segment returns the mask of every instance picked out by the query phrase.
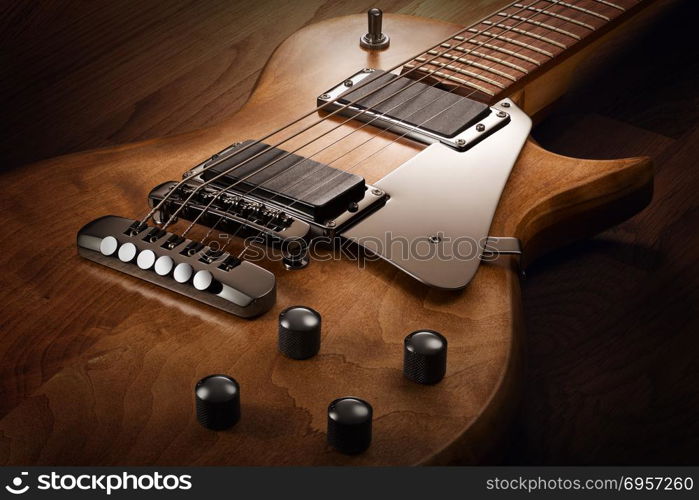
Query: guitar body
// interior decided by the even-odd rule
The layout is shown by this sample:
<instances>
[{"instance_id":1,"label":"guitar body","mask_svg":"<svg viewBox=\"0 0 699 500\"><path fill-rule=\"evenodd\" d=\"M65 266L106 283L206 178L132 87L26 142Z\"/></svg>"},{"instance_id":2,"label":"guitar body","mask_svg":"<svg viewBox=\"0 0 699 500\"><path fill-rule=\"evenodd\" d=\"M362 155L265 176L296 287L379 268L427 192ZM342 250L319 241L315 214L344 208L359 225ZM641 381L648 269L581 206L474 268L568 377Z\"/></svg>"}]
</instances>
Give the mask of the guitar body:
<instances>
[{"instance_id":1,"label":"guitar body","mask_svg":"<svg viewBox=\"0 0 699 500\"><path fill-rule=\"evenodd\" d=\"M4 205L0 218L8 238L3 242L1 378L0 462L6 465L128 464L133 465L396 465L477 462L493 456L506 433L508 418L517 403L517 385L522 375L519 266L554 248L618 222L643 207L650 197L653 170L646 157L603 162L556 156L528 140L509 179L492 225L491 235L518 237L523 246L522 262L510 256L482 265L467 288L458 292L430 289L383 261L370 261L363 267L348 259L315 261L300 271L286 271L279 262L259 262L277 276L277 303L269 312L252 320L241 319L80 258L75 249L75 233L84 224L107 213L136 218L143 217L150 188L171 179L232 142L257 138L308 110L320 93L363 67L387 68L456 31L460 27L432 20L386 14L384 24L391 33L391 48L381 52L364 51L356 43L366 24L365 15L329 20L301 30L284 42L271 57L247 105L215 127L183 135L62 157L2 174ZM341 455L326 445L327 404L335 398L350 395L368 400L374 408L373 441L368 451L356 456ZM215 433L200 426L195 419L193 388L198 379L215 372L233 375L241 385L242 420L230 430ZM433 386L416 385L402 377L402 348L405 335L420 328L441 331L449 340L448 369L443 381ZM277 353L278 312L291 305L308 305L323 314L322 346L318 356L300 362ZM353 171L373 183L416 154L423 147L370 127L357 131L357 141L374 136L372 149L386 148ZM333 116L323 127L338 125L342 120ZM358 127L354 122L341 126L346 133Z\"/></svg>"}]
</instances>

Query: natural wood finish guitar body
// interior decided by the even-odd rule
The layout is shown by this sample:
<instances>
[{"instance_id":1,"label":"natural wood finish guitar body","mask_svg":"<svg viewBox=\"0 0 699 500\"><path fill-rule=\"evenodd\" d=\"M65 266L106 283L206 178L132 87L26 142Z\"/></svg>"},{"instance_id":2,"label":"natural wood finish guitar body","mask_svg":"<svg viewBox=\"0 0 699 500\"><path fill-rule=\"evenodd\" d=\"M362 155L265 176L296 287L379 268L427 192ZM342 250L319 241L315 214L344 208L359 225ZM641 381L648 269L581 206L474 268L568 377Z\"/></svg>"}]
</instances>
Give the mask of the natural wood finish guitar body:
<instances>
[{"instance_id":1,"label":"natural wood finish guitar body","mask_svg":"<svg viewBox=\"0 0 699 500\"><path fill-rule=\"evenodd\" d=\"M370 262L363 270L350 260L314 262L302 271L286 272L278 262L262 263L278 276L278 302L270 312L255 320L242 320L77 257L74 234L85 223L103 214L142 217L148 190L162 181L179 178L182 172L234 141L257 138L314 106L315 97L361 67L389 67L458 30L457 26L425 19L387 15L384 23L392 38L391 49L377 54L360 50L357 37L366 28L364 15L321 22L293 35L274 53L246 107L217 127L185 135L63 157L4 174L2 278L2 304L0 464L315 464L392 465L482 460L504 434L508 412L515 405L520 363L520 304L517 261L507 260L482 265L473 282L461 293L448 293L428 289L386 263ZM643 206L649 197L652 174L648 158L593 162L557 156L528 141L506 187L491 232L495 236L518 236L524 243L525 260L611 224ZM374 440L369 450L358 456L342 456L325 444L326 408L329 401L348 394L368 399L374 407ZM243 419L229 431L211 432L198 425L194 415L193 386L199 378L212 373L229 373L241 383ZM420 328L436 329L449 338L448 376L433 387L413 385L402 376L402 341L406 334ZM307 361L293 361L277 353L277 316L283 308L296 304L309 305L324 314L321 354ZM398 166L420 148L400 140L354 170L372 182ZM356 143L374 134L373 149L389 144L395 137L366 127L354 134ZM345 133L359 127L350 123L341 128Z\"/></svg>"}]
</instances>

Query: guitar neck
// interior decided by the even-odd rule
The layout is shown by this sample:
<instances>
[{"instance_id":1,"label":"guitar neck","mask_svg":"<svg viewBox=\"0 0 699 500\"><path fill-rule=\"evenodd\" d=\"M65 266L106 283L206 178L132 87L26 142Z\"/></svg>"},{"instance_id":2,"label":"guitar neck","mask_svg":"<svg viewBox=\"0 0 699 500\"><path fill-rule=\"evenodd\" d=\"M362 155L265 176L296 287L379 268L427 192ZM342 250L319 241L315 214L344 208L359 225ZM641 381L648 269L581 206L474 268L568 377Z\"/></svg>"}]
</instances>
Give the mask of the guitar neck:
<instances>
[{"instance_id":1,"label":"guitar neck","mask_svg":"<svg viewBox=\"0 0 699 500\"><path fill-rule=\"evenodd\" d=\"M472 25L437 48L425 52L403 67L407 76L414 78L429 78L461 95L486 103L492 103L511 94L620 24L642 7L650 4L654 0L519 0Z\"/></svg>"}]
</instances>

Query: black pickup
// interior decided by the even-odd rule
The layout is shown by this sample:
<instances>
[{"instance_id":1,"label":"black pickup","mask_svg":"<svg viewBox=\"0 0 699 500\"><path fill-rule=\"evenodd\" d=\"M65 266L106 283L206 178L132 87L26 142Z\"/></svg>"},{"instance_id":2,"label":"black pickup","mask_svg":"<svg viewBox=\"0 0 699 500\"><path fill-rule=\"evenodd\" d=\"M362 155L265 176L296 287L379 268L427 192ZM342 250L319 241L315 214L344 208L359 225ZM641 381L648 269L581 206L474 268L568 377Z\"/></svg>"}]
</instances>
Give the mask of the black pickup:
<instances>
[{"instance_id":1,"label":"black pickup","mask_svg":"<svg viewBox=\"0 0 699 500\"><path fill-rule=\"evenodd\" d=\"M365 181L361 176L345 172L295 154L290 154L278 148L271 148L265 143L251 144L255 141L246 141L228 152L226 157L214 166L206 168L202 174L203 179L207 181L227 171L225 175L213 182L217 188L225 189L235 185L228 193L252 194L257 199L272 201L276 204L304 214L316 222L322 222L333 219L364 197Z\"/></svg>"},{"instance_id":2,"label":"black pickup","mask_svg":"<svg viewBox=\"0 0 699 500\"><path fill-rule=\"evenodd\" d=\"M489 105L446 91L429 83L425 83L376 69L367 81L357 88L348 90L337 100L337 104L344 105L354 102L353 107L371 111L376 114L397 120L409 125L420 128L444 137L452 137L486 117L490 112ZM354 115L348 111L342 114ZM377 121L376 126L381 126L381 122ZM317 103L322 106L323 101Z\"/></svg>"}]
</instances>

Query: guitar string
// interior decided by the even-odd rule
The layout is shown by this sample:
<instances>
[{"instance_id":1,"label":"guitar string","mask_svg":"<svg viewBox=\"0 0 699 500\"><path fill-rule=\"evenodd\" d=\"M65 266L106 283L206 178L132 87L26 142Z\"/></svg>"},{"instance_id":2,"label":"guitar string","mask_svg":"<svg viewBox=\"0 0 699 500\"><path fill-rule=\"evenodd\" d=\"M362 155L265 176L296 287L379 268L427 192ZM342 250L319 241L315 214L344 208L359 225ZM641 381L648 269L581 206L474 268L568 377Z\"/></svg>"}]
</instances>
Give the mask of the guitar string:
<instances>
[{"instance_id":1,"label":"guitar string","mask_svg":"<svg viewBox=\"0 0 699 500\"><path fill-rule=\"evenodd\" d=\"M348 172L368 159L394 143L408 135L411 131L407 131L396 137L383 147L364 158L353 164L342 172ZM445 108L417 125L417 127L421 127L427 123L471 96L479 91L473 90ZM327 165L330 165L376 138L376 136L372 136L367 140L363 142L329 162ZM332 178L319 186L314 186L308 191L302 193L301 196L307 195L331 182L334 179ZM550 6L554 7L564 0L544 0L548 1ZM438 98L408 115L413 115L439 99ZM513 55L519 53L527 47L522 47L512 52ZM561 21L558 26L551 24L555 27L560 27L564 25L566 21ZM572 5L577 5L574 0L567 0ZM390 126L382 129L383 132L389 130ZM448 95L455 90L455 88L447 92ZM526 20L533 19L536 15ZM494 65L487 68L492 69ZM336 177L342 174L337 173ZM515 24L510 27L516 27ZM498 33L503 34L504 32Z\"/></svg>"},{"instance_id":2,"label":"guitar string","mask_svg":"<svg viewBox=\"0 0 699 500\"><path fill-rule=\"evenodd\" d=\"M312 158L321 152L336 144L355 132L369 125L397 107L402 105L417 96L414 96L409 99L400 103L381 114L340 138L311 155L310 157L304 158L261 184L253 187L241 196L246 196L255 190L260 188L281 175L287 170ZM446 108L435 115L430 117L417 126L421 126L433 119L477 92L477 89L462 97L451 105ZM418 112L461 87L455 86L450 90L422 106L410 114L408 118ZM331 182L336 178L349 170L349 169L339 172L322 184L314 186L302 194L302 196L319 189ZM326 165L330 165L346 155L351 153L364 145L375 137L372 137L334 159ZM204 241L225 217L225 215L230 215L230 208L225 214L221 216L215 224L211 227L202 240ZM207 207L201 212L199 217L192 222L187 230L191 229L194 224L208 210L215 200L214 197ZM501 36L511 29L522 23L515 23L496 35ZM406 132L394 140L394 142L405 136L409 132ZM272 201L278 196L275 194L266 201ZM284 205L286 207L291 207L298 202L295 201L290 204ZM233 185L221 190L219 194L231 188ZM556 5L560 0L553 3L547 4L552 7ZM299 183L304 179L298 179L291 187ZM359 162L355 163L350 169L364 161L364 159ZM240 228L231 236L231 239L236 236ZM523 47L514 52L518 53L526 47ZM495 66L485 68L485 72ZM538 13L529 18L526 19L533 19ZM440 83L439 79L432 87ZM386 131L390 126L381 130ZM473 37L466 41L473 41ZM514 15L517 13L513 13L509 15ZM467 66L471 64L469 61ZM484 74L482 72L478 74Z\"/></svg>"},{"instance_id":3,"label":"guitar string","mask_svg":"<svg viewBox=\"0 0 699 500\"><path fill-rule=\"evenodd\" d=\"M362 163L394 144L398 141L406 136L410 131L407 131L391 140L391 141L347 168L342 172L349 172ZM460 99L434 115L428 118L419 124L418 127L422 126L451 108L478 91L474 90ZM378 136L372 136L370 138L344 153L327 164L330 165L350 153L363 146L377 137ZM237 257L237 259L242 259L249 246L246 246ZM315 186L311 191L302 194L301 196L304 196L317 189ZM229 245L232 239L231 237L222 251ZM565 22L561 22L558 27L563 26ZM382 129L382 131L387 131L390 127ZM553 8L558 2L551 4ZM411 114L411 115L421 110L421 108ZM518 52L524 48L516 50L515 53ZM453 88L449 93L453 91ZM240 228L238 228L237 233Z\"/></svg>"},{"instance_id":4,"label":"guitar string","mask_svg":"<svg viewBox=\"0 0 699 500\"><path fill-rule=\"evenodd\" d=\"M278 178L292 168L301 164L307 161L340 142L354 133L370 125L375 121L385 116L393 110L420 96L424 92L429 89L425 89L424 91L416 94L404 101L400 102L377 116L317 151L310 156L303 158L265 181L261 185L254 186L244 193L240 194L241 198L247 196L256 190L263 187ZM182 235L183 236L187 234L201 217L209 210L219 195L231 189L236 184L234 182L217 193L196 219L192 221ZM446 96L459 88L458 86L453 86L453 88L445 94L442 94L435 99L427 103L409 115L409 117ZM230 209L228 209L208 231L201 240L202 243L218 225L223 219L225 215L230 215ZM310 191L321 188L334 180L337 176L342 175L342 171ZM287 187L290 188L294 187L303 181L306 177L301 177ZM278 197L279 194L275 194L266 200L271 201ZM295 201L289 204L283 205L285 207L291 207L298 202ZM457 68L463 69L472 63L467 61L467 66L457 66ZM440 83L438 79L430 88L434 87ZM341 157L339 157L325 165L329 165ZM522 23L517 23L509 28L513 28ZM269 165L262 167L270 166L278 160L275 160ZM497 34L500 35L504 34L507 30ZM475 40L475 38L471 38L465 41ZM351 153L355 148L349 151L345 154ZM475 89L469 96L476 92ZM386 127L383 131L388 130ZM458 62L457 65L463 63Z\"/></svg>"},{"instance_id":5,"label":"guitar string","mask_svg":"<svg viewBox=\"0 0 699 500\"><path fill-rule=\"evenodd\" d=\"M399 140L405 137L409 132L409 130L394 139L383 147L345 169L337 174L321 185L315 186L301 195L302 196L319 189L330 182L335 178L345 172L348 172L371 157L388 147ZM470 91L471 92L442 110L417 125L418 127L423 125L464 100L477 92L477 90ZM366 140L332 160L332 161L326 164L331 165L343 157L358 149L378 136L375 135ZM203 242L224 218L225 216L230 214L229 209L224 215L220 217L216 224L209 229L202 241ZM237 230L230 236L228 241L221 250L222 252L230 244L235 236L243 228L240 225ZM409 115L411 116L433 103L445 96L446 94L443 95L434 100L431 101ZM344 137L339 139L312 155L312 157L343 139ZM360 129L382 116L382 114L369 122L362 125ZM247 195L255 189L262 186L262 185L254 187L242 196ZM460 87L453 87L447 94L448 94ZM298 202L292 202L292 203L285 207L291 207ZM514 52L513 54L521 51L525 47L522 47ZM390 127L390 124L389 127L383 128L382 131L387 131ZM555 6L558 2L552 2L551 7ZM277 195L270 197L269 200L273 200ZM239 257L240 257L245 253L246 249L245 248ZM493 67L487 67L486 71ZM516 24L509 27L518 26ZM401 102L398 106L403 104ZM562 26L565 23L561 23Z\"/></svg>"},{"instance_id":6,"label":"guitar string","mask_svg":"<svg viewBox=\"0 0 699 500\"><path fill-rule=\"evenodd\" d=\"M180 206L173 213L163 227L163 229L167 228L176 218L179 213L190 203L199 190L231 172L239 168L273 148L299 135L304 131L301 131L266 149L241 162L234 165L222 172L204 182L199 184L188 196ZM286 152L279 158L244 177L239 180L238 183L242 182L258 173L268 167L288 157L297 151L306 147L320 138L338 129L358 116L365 113L365 110L361 110L339 124L292 151ZM431 75L427 74L403 88L391 94L377 103L377 105L410 88ZM359 101L358 98L320 120L321 122L350 105ZM377 91L388 86L393 81L400 77L400 75L390 82L369 93L370 96ZM193 224L188 227L183 236L193 227ZM527 6L535 5L540 0L536 0ZM439 57L439 53L429 61L427 63ZM477 45L480 47L487 42L481 42ZM218 196L212 198L212 202L216 200ZM207 206L207 210L213 204L211 203ZM473 49L464 52L469 53L475 49ZM203 211L201 215L207 212ZM163 199L159 204L163 203Z\"/></svg>"},{"instance_id":7,"label":"guitar string","mask_svg":"<svg viewBox=\"0 0 699 500\"><path fill-rule=\"evenodd\" d=\"M321 152L336 144L348 136L361 129L369 125L389 112L396 107L403 105L407 100L398 104L384 113L363 124L355 130L354 130L318 151L309 157L301 160L297 165L315 156ZM342 170L322 184L313 187L299 196L304 196L323 187L342 174L350 171L364 161L378 152L377 151L364 158L347 169ZM476 93L479 90L473 90L438 113L430 117L417 125L419 127L423 125L464 100ZM343 157L357 150L378 136L378 134L371 137L337 157L325 165L331 165ZM427 103L411 113L406 119L458 89L458 85L435 99ZM226 215L231 215L229 208L207 232L202 239L201 244L205 241L215 229L219 223L223 221ZM224 251L243 227L241 224L232 235L228 235L228 241L220 251ZM259 186L255 186L245 193L240 195L244 197L280 175L284 173L284 170L271 179L269 179ZM378 151L384 149L407 135L409 131L402 134ZM287 205L283 205L288 209L297 203L297 200ZM379 133L390 130L390 126L382 128ZM265 201L273 201L277 196L276 194ZM303 180L299 178L291 187L295 186ZM494 65L483 69L486 72L494 67ZM240 254L239 259L245 253L246 248ZM510 28L516 27L520 22L510 26ZM514 52L517 53L525 47L523 47ZM503 31L497 34L501 35L507 31ZM533 19L536 15L535 15L527 19ZM554 2L553 6L559 2ZM440 83L438 80L435 85Z\"/></svg>"},{"instance_id":8,"label":"guitar string","mask_svg":"<svg viewBox=\"0 0 699 500\"><path fill-rule=\"evenodd\" d=\"M193 227L198 221L210 208L219 196L249 178L257 174L263 170L282 160L297 151L306 147L317 140L336 130L353 119L357 116L366 112L366 110L363 110L353 115L330 130L288 153L285 154L273 161L263 166L246 176L245 176L226 187L219 190L216 195L213 196L208 204L190 224L181 236L185 236ZM321 152L319 151L308 158L304 158L288 167L281 172L266 181L262 184L254 187L249 191L244 194L248 194L253 190L261 187L275 178L297 165ZM400 93L426 77L431 76L431 73L427 73L426 75L407 87L396 92L383 99L374 105L374 107L383 102ZM492 40L496 40L513 27L514 27L522 23L520 22L486 40L486 42L482 42L479 46ZM193 197L193 192L173 214L170 219L171 219L179 213ZM334 144L342 140L356 131L364 127L363 126L354 130L323 149L321 151ZM424 90L415 95L391 109L403 104L425 92L427 89ZM211 182L224 175L229 171L227 171L208 181ZM378 116L370 121L370 123L385 115L388 111L383 114ZM428 88L433 87L440 83L438 79L435 83ZM542 0L537 0L529 5L533 5ZM469 38L468 42L474 40L474 38ZM446 53L450 49L446 49L442 54ZM466 66L470 66L473 62L469 62ZM532 15L532 18L539 14L539 13ZM518 11L510 15L516 15ZM241 165L246 162L242 162L237 165ZM452 91L456 89L456 86Z\"/></svg>"},{"instance_id":9,"label":"guitar string","mask_svg":"<svg viewBox=\"0 0 699 500\"><path fill-rule=\"evenodd\" d=\"M243 149L247 149L289 128L298 123L329 105L336 102L337 97L310 111L248 145ZM349 103L307 126L275 145L270 146L265 150L261 151L258 156L309 130L352 105L357 101ZM174 188L159 203L155 205L139 223L141 225L145 224L163 205L175 190ZM427 50L433 50L441 46L442 44L467 31L470 26L460 30L429 48ZM402 67L424 52L424 51L394 66L386 71L388 73ZM222 158L217 161L212 162L203 169L202 172L211 169L223 162L227 158ZM397 75L393 80L374 90L369 95L379 91L398 79L401 75ZM178 182L175 188L177 188L192 181L186 178ZM402 75L403 76L417 70L423 66L419 66L408 71ZM354 90L361 88L371 82L367 81L359 85ZM538 0L537 0L526 6L528 7L533 6ZM519 9L518 13L525 11L527 7ZM439 54L425 64L441 56ZM509 9L515 2L507 6ZM487 19L490 15L480 20ZM256 155L248 160L254 159ZM197 186L198 190L202 186Z\"/></svg>"},{"instance_id":10,"label":"guitar string","mask_svg":"<svg viewBox=\"0 0 699 500\"><path fill-rule=\"evenodd\" d=\"M199 183L180 206L174 212L162 227L164 229L174 222L178 215L202 188L210 184L234 170L241 167L270 150L294 138L320 123L328 119L344 109L360 100L365 98L386 87L392 82L396 81L402 75L398 75L394 79L363 97L349 103L330 113L307 127L296 133L241 162L233 166L202 183ZM341 127L367 111L361 110L336 126L298 148L286 153L275 160L275 163L284 159L299 150L307 146L316 140ZM421 81L430 76L428 72L427 74L375 104L378 105L396 95L407 90ZM175 190L174 187L158 204L154 206L143 221L144 222L158 209L165 203ZM516 14L535 4L542 0L535 0L515 13ZM270 165L268 164L240 180L241 182ZM439 54L423 64L427 64L437 58L441 55ZM188 178L178 183L178 186L188 181ZM478 45L480 47L489 40ZM211 165L204 170L207 170L213 166ZM468 53L472 52L475 48L468 51ZM420 52L416 57L423 53L425 52ZM491 40L497 38L495 35ZM441 53L446 53L446 50Z\"/></svg>"},{"instance_id":11,"label":"guitar string","mask_svg":"<svg viewBox=\"0 0 699 500\"><path fill-rule=\"evenodd\" d=\"M355 163L346 169L332 177L320 185L314 186L300 195L300 196L304 196L328 184L344 172L349 172L355 167L389 146L406 136L411 131L407 131L395 138L388 144L359 161ZM468 94L463 96L458 100L453 103L446 108L440 111L435 115L428 118L416 126L420 127L448 110L478 92L478 90L473 90ZM373 136L338 157L335 158L330 162L325 165L330 165L332 164L341 158L361 147L372 140L377 136ZM445 94L430 102L420 108L409 115L408 117L412 116L423 109L441 98L457 89L459 87L454 87ZM554 7L559 4L563 0L546 0L551 7ZM557 24L559 25L551 24L555 27L563 27L567 21L564 20ZM513 50L513 55L520 52L527 47L522 47L514 51ZM574 0L570 0L567 2L571 5L578 6ZM382 132L390 129L390 124L388 127L381 129ZM296 203L296 200L285 207L290 207ZM320 150L310 157L311 158L324 150ZM251 191L258 187L262 187L264 184L254 187ZM526 19L528 20L533 19L536 15ZM489 66L485 71L494 67L495 66ZM501 35L507 31L503 31L497 34ZM373 121L384 115L381 115L372 120ZM509 27L513 28L517 26L516 24ZM350 135L354 132L351 132L346 135ZM344 138L340 138L337 142L338 142ZM596 27L593 31L597 31ZM552 21L556 22L557 20Z\"/></svg>"}]
</instances>

